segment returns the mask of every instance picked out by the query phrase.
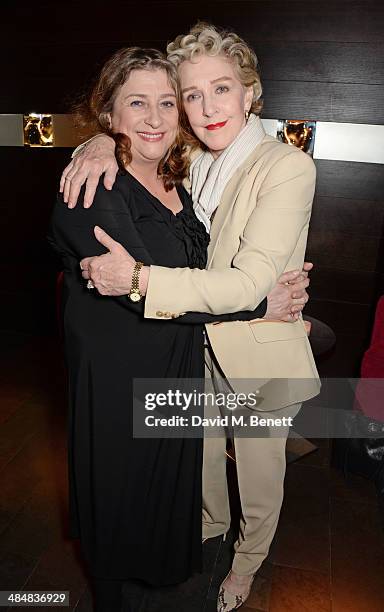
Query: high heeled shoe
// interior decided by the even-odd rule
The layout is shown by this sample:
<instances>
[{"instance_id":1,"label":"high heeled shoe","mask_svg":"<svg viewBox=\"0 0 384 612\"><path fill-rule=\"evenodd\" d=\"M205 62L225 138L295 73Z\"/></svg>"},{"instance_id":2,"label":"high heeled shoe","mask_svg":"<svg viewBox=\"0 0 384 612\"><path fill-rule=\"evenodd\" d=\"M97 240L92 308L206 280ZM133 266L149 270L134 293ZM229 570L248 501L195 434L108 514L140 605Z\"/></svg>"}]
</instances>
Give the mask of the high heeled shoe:
<instances>
[{"instance_id":1,"label":"high heeled shoe","mask_svg":"<svg viewBox=\"0 0 384 612\"><path fill-rule=\"evenodd\" d=\"M255 576L253 576L247 589L245 592L241 593L234 594L230 592L223 586L225 581L229 576L232 570L230 570L225 578L221 584L219 589L219 593L217 601L217 612L232 612L238 609L245 603L249 596Z\"/></svg>"}]
</instances>

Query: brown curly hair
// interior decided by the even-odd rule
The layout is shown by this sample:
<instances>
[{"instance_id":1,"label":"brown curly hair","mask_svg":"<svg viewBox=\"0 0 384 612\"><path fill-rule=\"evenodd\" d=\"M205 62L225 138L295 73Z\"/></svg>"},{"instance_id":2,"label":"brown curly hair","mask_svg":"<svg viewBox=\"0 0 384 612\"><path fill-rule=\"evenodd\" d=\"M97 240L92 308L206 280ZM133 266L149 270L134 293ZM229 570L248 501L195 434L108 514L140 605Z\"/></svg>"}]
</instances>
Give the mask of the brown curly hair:
<instances>
[{"instance_id":1,"label":"brown curly hair","mask_svg":"<svg viewBox=\"0 0 384 612\"><path fill-rule=\"evenodd\" d=\"M133 70L163 70L167 74L170 84L176 93L176 102L179 114L179 125L174 143L160 162L158 166L158 173L162 180L167 192L187 176L189 164L186 142L188 138L188 121L183 107L176 66L166 59L165 55L156 49L144 49L137 47L130 47L119 50L105 63L95 84L92 89L90 94L77 103L74 109L76 124L81 131L89 136L95 135L101 132L110 135L116 142L115 154L120 169L125 171L132 158L131 151L131 141L127 135L111 131L108 115L112 110L114 102L120 90Z\"/></svg>"}]
</instances>

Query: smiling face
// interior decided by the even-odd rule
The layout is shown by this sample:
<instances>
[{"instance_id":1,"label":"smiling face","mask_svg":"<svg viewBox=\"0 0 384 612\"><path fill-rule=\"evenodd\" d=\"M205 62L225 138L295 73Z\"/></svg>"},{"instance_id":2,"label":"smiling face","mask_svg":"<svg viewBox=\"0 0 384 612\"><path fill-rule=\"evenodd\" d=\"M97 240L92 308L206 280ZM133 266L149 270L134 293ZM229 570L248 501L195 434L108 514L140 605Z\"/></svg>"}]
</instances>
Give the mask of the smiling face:
<instances>
[{"instance_id":1,"label":"smiling face","mask_svg":"<svg viewBox=\"0 0 384 612\"><path fill-rule=\"evenodd\" d=\"M181 84L184 107L193 131L198 138L207 146L215 158L226 148L231 144L245 125L245 112L249 110L252 104L253 92L252 87L245 87L240 81L235 71L232 61L224 56L212 56L203 55L196 61L183 61L178 68Z\"/></svg>"},{"instance_id":2,"label":"smiling face","mask_svg":"<svg viewBox=\"0 0 384 612\"><path fill-rule=\"evenodd\" d=\"M158 163L165 155L175 140L178 126L178 113L175 92L169 82L167 73L159 68L154 70L133 70L119 92L114 102L112 111L109 115L110 124L113 132L126 134L131 140L132 165L147 163Z\"/></svg>"}]
</instances>

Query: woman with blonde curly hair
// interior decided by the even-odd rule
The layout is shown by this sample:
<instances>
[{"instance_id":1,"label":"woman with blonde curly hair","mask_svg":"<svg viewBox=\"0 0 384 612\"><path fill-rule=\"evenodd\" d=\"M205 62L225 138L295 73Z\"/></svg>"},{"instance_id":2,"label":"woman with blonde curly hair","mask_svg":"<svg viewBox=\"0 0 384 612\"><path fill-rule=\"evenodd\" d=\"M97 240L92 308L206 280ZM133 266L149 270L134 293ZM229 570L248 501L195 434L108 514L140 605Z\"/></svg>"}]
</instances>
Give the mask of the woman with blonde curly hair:
<instances>
[{"instance_id":1,"label":"woman with blonde curly hair","mask_svg":"<svg viewBox=\"0 0 384 612\"><path fill-rule=\"evenodd\" d=\"M62 258L65 270L63 319L70 394L69 439L70 528L72 537L78 537L93 580L97 610L120 611L122 581L137 578L156 586L182 582L201 568L201 504L202 439L132 439L132 386L134 378L198 378L204 375L202 323L263 316L266 304L253 311L218 316L190 313L169 324L144 319L140 293L143 289L142 264L204 269L209 238L203 224L195 217L190 196L181 184L187 173L188 161L185 141L188 136L182 126L181 94L175 66L158 51L151 49L127 48L115 53L105 64L90 96L77 106L78 124L90 133L104 132L114 139L119 174L111 192L99 183L92 209L69 211L60 195L53 212L49 239ZM82 280L79 261L91 252L105 253L96 239L101 231L94 226L101 226L140 261L136 266L137 284L128 296L105 299Z\"/></svg>"},{"instance_id":2,"label":"woman with blonde curly hair","mask_svg":"<svg viewBox=\"0 0 384 612\"><path fill-rule=\"evenodd\" d=\"M279 275L290 269L301 269L303 265L315 180L315 167L309 156L266 135L259 117L262 92L255 53L239 36L200 22L185 35L178 36L167 48L169 60L177 67L181 85L183 105L190 124L190 142L193 150L189 178L195 213L211 234L206 270L152 265L145 267L142 285L145 301L144 317L160 320L166 312L174 316L190 311L216 313L252 309L267 295ZM317 394L319 387L317 371L301 317L296 316L306 298L299 297L285 321L268 321L268 317L251 322L238 321L206 326L207 342L206 363L216 385L228 390L237 387L237 379L264 379L263 402L258 411L291 418L299 411L301 402ZM238 609L247 600L255 573L267 555L277 524L283 497L287 427L282 427L277 436L263 437L235 437L234 441L242 514L240 529L231 570L221 585L218 601L218 612ZM205 440L203 478L203 538L211 538L228 532L230 520L225 464L226 441L224 436ZM73 207L80 186L89 174L106 172L104 182L109 187L117 170L112 155L114 143L100 135L74 159L63 175L64 198ZM135 259L128 253L83 259L83 278L91 278L102 295L121 295L131 290ZM91 176L85 197L89 206L93 189ZM111 241L111 251L119 247Z\"/></svg>"}]
</instances>

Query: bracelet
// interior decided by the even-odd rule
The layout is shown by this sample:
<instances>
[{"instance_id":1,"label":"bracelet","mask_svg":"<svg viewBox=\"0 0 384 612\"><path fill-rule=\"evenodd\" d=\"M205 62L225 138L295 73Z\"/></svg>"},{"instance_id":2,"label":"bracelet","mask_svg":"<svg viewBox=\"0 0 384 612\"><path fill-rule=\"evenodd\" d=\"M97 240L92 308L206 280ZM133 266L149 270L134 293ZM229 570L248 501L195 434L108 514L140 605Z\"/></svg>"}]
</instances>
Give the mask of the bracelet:
<instances>
[{"instance_id":1,"label":"bracelet","mask_svg":"<svg viewBox=\"0 0 384 612\"><path fill-rule=\"evenodd\" d=\"M136 262L133 270L131 288L129 293L129 297L131 301L136 302L140 301L142 297L139 287L139 280L141 268L144 266L143 262L137 261Z\"/></svg>"}]
</instances>

